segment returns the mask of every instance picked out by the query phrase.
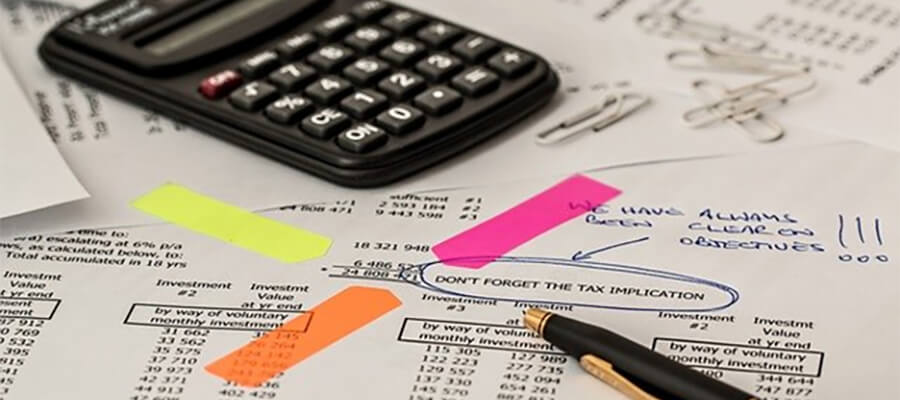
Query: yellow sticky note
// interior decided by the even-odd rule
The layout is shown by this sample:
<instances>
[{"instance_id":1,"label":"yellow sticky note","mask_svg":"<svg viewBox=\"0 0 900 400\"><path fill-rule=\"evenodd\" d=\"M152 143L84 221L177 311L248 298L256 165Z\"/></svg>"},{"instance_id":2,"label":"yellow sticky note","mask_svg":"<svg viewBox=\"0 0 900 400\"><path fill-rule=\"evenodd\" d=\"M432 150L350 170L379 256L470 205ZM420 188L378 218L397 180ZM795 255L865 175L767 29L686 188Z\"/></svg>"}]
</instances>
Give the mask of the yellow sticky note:
<instances>
[{"instance_id":1,"label":"yellow sticky note","mask_svg":"<svg viewBox=\"0 0 900 400\"><path fill-rule=\"evenodd\" d=\"M176 184L166 184L132 202L132 206L142 211L190 230L216 238L239 247L288 263L299 262L325 256L332 242L330 238L257 215L234 206L197 193Z\"/></svg>"}]
</instances>

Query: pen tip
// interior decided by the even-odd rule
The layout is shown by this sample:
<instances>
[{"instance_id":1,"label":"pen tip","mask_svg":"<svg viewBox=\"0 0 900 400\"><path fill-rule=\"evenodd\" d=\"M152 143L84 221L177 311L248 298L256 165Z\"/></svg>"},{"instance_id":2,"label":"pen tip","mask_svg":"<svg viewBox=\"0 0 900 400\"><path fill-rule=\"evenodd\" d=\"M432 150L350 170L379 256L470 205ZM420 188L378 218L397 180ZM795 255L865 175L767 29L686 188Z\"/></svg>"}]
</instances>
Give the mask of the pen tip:
<instances>
[{"instance_id":1,"label":"pen tip","mask_svg":"<svg viewBox=\"0 0 900 400\"><path fill-rule=\"evenodd\" d=\"M536 308L531 308L526 311L523 320L523 324L528 328L534 331L540 335L544 334L543 333L543 324L545 321L546 317L550 315L550 313L544 310Z\"/></svg>"}]
</instances>

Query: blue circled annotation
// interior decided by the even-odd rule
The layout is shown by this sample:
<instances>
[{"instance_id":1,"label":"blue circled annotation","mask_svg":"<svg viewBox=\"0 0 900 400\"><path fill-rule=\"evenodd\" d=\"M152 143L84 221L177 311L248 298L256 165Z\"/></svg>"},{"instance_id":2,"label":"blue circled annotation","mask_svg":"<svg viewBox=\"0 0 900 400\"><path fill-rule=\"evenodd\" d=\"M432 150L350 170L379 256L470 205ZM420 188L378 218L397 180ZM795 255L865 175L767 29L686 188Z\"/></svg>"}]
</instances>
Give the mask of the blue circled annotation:
<instances>
[{"instance_id":1,"label":"blue circled annotation","mask_svg":"<svg viewBox=\"0 0 900 400\"><path fill-rule=\"evenodd\" d=\"M627 311L678 312L711 312L725 309L736 303L740 297L736 289L726 284L699 277L644 267L614 263L546 257L486 256L465 257L465 261L493 260L489 266L476 270L449 266L439 260L409 267L400 272L400 279L417 287L443 295L466 298L486 303L509 303L516 307L542 307L552 309L569 309L573 306Z\"/></svg>"}]
</instances>

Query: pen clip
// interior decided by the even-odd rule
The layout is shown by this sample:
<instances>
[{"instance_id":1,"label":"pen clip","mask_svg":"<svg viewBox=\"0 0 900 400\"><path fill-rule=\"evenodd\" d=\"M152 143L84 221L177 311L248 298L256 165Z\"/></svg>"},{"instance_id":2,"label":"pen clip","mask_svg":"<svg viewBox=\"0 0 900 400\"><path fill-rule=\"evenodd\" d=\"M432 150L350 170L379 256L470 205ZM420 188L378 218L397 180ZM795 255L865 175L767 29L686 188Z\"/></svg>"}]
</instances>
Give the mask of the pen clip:
<instances>
[{"instance_id":1,"label":"pen clip","mask_svg":"<svg viewBox=\"0 0 900 400\"><path fill-rule=\"evenodd\" d=\"M630 400L660 400L649 394L635 384L630 381L622 375L615 371L612 364L591 354L587 354L581 357L580 362L581 367L589 373L627 396Z\"/></svg>"}]
</instances>

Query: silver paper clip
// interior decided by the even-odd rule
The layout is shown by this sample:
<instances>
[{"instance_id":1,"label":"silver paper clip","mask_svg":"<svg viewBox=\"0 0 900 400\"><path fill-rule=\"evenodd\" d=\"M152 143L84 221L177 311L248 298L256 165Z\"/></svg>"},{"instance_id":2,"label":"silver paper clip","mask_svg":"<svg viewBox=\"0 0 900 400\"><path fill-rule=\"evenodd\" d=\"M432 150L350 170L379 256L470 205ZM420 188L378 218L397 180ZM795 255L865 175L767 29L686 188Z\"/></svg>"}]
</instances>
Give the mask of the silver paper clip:
<instances>
[{"instance_id":1,"label":"silver paper clip","mask_svg":"<svg viewBox=\"0 0 900 400\"><path fill-rule=\"evenodd\" d=\"M758 110L750 110L745 113L732 116L723 116L723 119L739 131L747 135L753 140L760 142L770 142L775 141L783 137L785 132L784 128L779 124ZM692 85L696 93L705 101L709 101L729 95L730 91L722 84L716 83L706 80L696 80ZM774 94L775 92L770 90L766 90Z\"/></svg>"},{"instance_id":2,"label":"silver paper clip","mask_svg":"<svg viewBox=\"0 0 900 400\"><path fill-rule=\"evenodd\" d=\"M559 124L547 130L540 133L536 136L536 142L541 145L550 145L587 132L598 132L615 123L631 115L650 102L650 98L642 94L630 92L609 93L601 103L593 106L565 120ZM572 128L598 116L602 117L588 127L578 130L573 130L566 132L560 132L566 129Z\"/></svg>"},{"instance_id":3,"label":"silver paper clip","mask_svg":"<svg viewBox=\"0 0 900 400\"><path fill-rule=\"evenodd\" d=\"M676 10L664 13L656 11L640 14L636 17L638 25L649 33L657 33L663 36L723 45L740 51L749 52L759 51L765 47L767 43L764 39L734 30L728 27L703 21L690 19L683 17Z\"/></svg>"},{"instance_id":4,"label":"silver paper clip","mask_svg":"<svg viewBox=\"0 0 900 400\"><path fill-rule=\"evenodd\" d=\"M751 115L753 111L761 111L767 107L785 104L793 98L813 90L817 84L816 79L806 72L781 74L743 86L728 90L727 95L715 101L686 111L682 116L683 122L693 128L699 128L731 118L739 118ZM788 87L778 87L779 83ZM791 83L795 86L787 86Z\"/></svg>"},{"instance_id":5,"label":"silver paper clip","mask_svg":"<svg viewBox=\"0 0 900 400\"><path fill-rule=\"evenodd\" d=\"M669 53L666 58L667 62L674 67L683 69L704 70L727 72L739 72L755 74L776 74L809 72L811 67L807 64L779 58L764 57L758 54L714 49L711 45L703 44L700 50L676 50Z\"/></svg>"}]
</instances>

